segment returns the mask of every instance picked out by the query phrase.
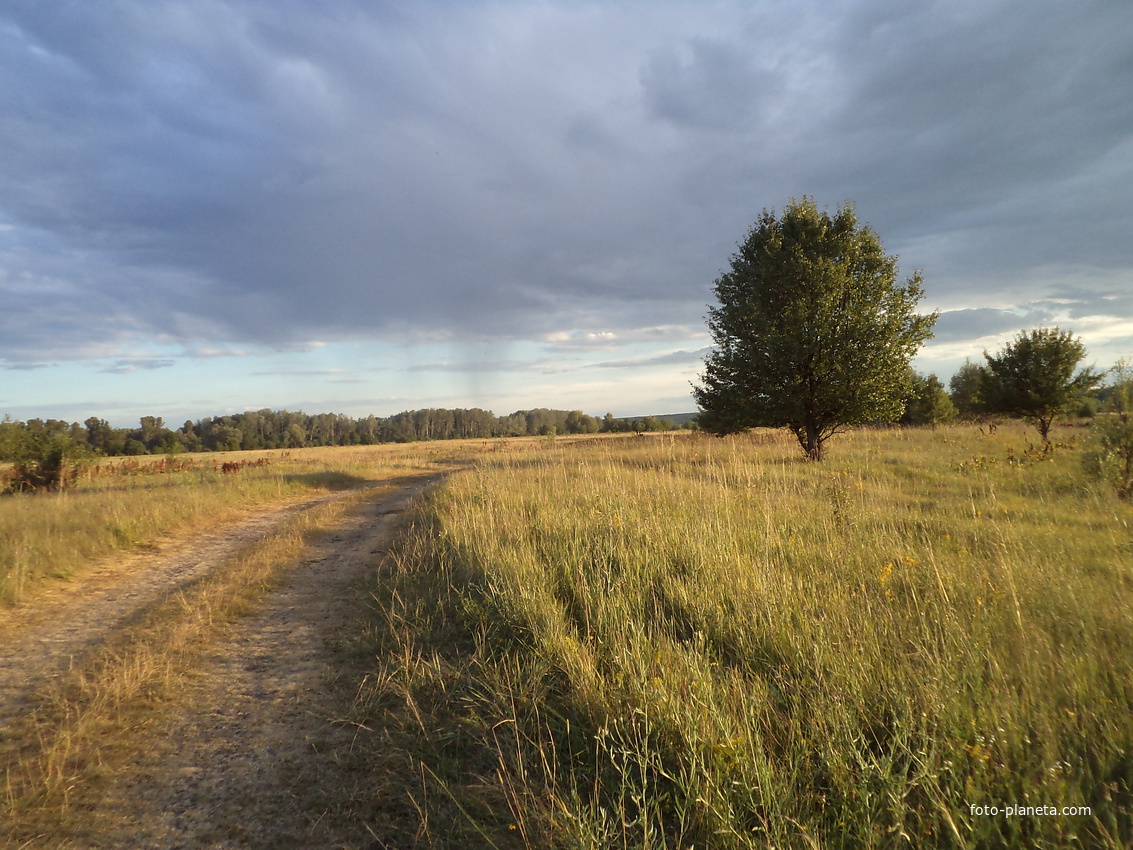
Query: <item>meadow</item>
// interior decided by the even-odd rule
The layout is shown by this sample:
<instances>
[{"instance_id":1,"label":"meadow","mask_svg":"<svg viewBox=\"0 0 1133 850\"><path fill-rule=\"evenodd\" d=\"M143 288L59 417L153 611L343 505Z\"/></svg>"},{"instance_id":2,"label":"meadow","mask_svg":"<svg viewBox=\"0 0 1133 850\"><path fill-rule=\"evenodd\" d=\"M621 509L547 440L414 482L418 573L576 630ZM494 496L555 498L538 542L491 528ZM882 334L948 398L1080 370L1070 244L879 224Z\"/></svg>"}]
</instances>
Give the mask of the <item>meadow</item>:
<instances>
[{"instance_id":1,"label":"meadow","mask_svg":"<svg viewBox=\"0 0 1133 850\"><path fill-rule=\"evenodd\" d=\"M1083 428L1059 429L1053 451L1039 451L1035 431L1003 424L994 435L960 425L934 429L860 430L833 440L825 463L803 462L792 437L769 431L722 439L691 434L529 443L526 450L482 456L473 468L454 474L421 510L371 578L372 615L354 650L369 664L352 716L370 739L371 832L390 846L621 848L870 847L1124 847L1133 837L1133 508L1084 478L1080 462Z\"/></svg>"},{"instance_id":2,"label":"meadow","mask_svg":"<svg viewBox=\"0 0 1133 850\"><path fill-rule=\"evenodd\" d=\"M396 480L400 475L447 468L439 459L461 456L477 444L465 442L443 450L434 445L389 445L373 447L234 452L211 455L103 459L97 467L91 466L72 486L61 491L0 496L0 605L23 602L47 579L63 580L109 558L159 545L162 540L188 535L255 511L323 492L349 488L374 480Z\"/></svg>"},{"instance_id":3,"label":"meadow","mask_svg":"<svg viewBox=\"0 0 1133 850\"><path fill-rule=\"evenodd\" d=\"M967 424L931 429L861 429L834 439L825 463L806 463L792 437L767 430L721 439L695 434L538 438L224 454L181 469L93 475L65 492L0 498L1 573L6 602L34 605L37 591L63 575L259 510L329 490L379 484L373 494L442 470L452 474L413 512L390 551L376 554L359 596L367 608L354 639L339 647L342 721L357 727L356 747L342 757L359 778L341 791L340 816L360 823L379 846L617 848L1126 847L1133 836L1133 507L1083 475L1081 461L1087 428L1059 428L1052 451L1039 450L1035 430L1006 423L991 435ZM91 817L80 804L100 776L129 764L132 730L156 711L176 710L183 675L205 651L218 622L233 629L316 535L368 494L360 492L282 528L208 583L155 612L27 722L31 733L9 743L5 810L38 835ZM227 475L212 462L248 462Z\"/></svg>"}]
</instances>

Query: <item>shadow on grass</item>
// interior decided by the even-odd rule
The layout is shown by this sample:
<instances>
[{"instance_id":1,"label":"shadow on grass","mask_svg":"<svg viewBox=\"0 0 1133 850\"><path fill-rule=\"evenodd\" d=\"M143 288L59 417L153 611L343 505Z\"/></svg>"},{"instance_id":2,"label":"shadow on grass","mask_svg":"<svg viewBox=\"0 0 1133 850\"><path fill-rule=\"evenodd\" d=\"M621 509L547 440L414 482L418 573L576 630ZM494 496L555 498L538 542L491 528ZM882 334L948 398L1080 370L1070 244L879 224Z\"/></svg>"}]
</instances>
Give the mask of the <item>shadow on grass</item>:
<instances>
[{"instance_id":1,"label":"shadow on grass","mask_svg":"<svg viewBox=\"0 0 1133 850\"><path fill-rule=\"evenodd\" d=\"M435 470L422 470L422 471L387 477L370 478L337 471L285 474L282 479L289 484L298 484L309 489L344 490L367 486L391 486L397 488L408 486L429 478L438 478L448 474Z\"/></svg>"},{"instance_id":2,"label":"shadow on grass","mask_svg":"<svg viewBox=\"0 0 1133 850\"><path fill-rule=\"evenodd\" d=\"M334 471L322 471L318 472L295 474L286 474L281 476L286 484L298 484L309 489L338 490L343 490L361 486L370 483L368 479L352 474Z\"/></svg>"}]
</instances>

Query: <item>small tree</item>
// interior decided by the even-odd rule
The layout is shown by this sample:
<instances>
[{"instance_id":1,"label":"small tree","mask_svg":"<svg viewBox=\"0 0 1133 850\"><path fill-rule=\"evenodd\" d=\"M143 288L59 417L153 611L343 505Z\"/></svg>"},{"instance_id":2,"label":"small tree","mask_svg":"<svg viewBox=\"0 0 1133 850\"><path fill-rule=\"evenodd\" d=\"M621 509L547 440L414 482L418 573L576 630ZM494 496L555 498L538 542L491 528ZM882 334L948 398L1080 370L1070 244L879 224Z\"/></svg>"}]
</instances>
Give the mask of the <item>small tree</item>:
<instances>
[{"instance_id":1,"label":"small tree","mask_svg":"<svg viewBox=\"0 0 1133 850\"><path fill-rule=\"evenodd\" d=\"M702 428L722 435L754 427L788 427L810 459L821 460L826 439L854 424L899 418L912 388L909 361L930 333L937 314L921 316L914 311L923 294L919 274L896 286L896 258L885 255L878 237L868 226L858 224L853 207L848 203L833 215L819 210L811 198L789 202L780 219L766 209L731 260L731 269L716 280L715 291L721 305L709 310L708 325L715 342L694 395L702 411L699 418Z\"/></svg>"},{"instance_id":2,"label":"small tree","mask_svg":"<svg viewBox=\"0 0 1133 850\"><path fill-rule=\"evenodd\" d=\"M25 427L6 418L2 429L3 458L12 462L12 467L1 486L20 491L54 490L63 488L73 483L77 472L92 458L92 452L88 446L73 439L70 434Z\"/></svg>"},{"instance_id":3,"label":"small tree","mask_svg":"<svg viewBox=\"0 0 1133 850\"><path fill-rule=\"evenodd\" d=\"M985 388L985 403L990 411L1028 420L1036 424L1045 442L1049 442L1049 431L1055 419L1061 414L1080 405L1084 397L1098 387L1105 375L1090 368L1077 369L1085 354L1085 346L1068 331L1064 332L1056 327L1036 329L1021 333L996 356L984 352L987 361L988 377Z\"/></svg>"},{"instance_id":4,"label":"small tree","mask_svg":"<svg viewBox=\"0 0 1133 850\"><path fill-rule=\"evenodd\" d=\"M905 411L900 421L904 425L934 425L955 420L957 413L956 408L941 382L935 374L923 375L915 372L912 379L912 394L907 402Z\"/></svg>"},{"instance_id":5,"label":"small tree","mask_svg":"<svg viewBox=\"0 0 1133 850\"><path fill-rule=\"evenodd\" d=\"M987 368L967 360L950 379L949 386L951 400L959 416L968 419L974 419L986 412L984 401L985 387L989 374Z\"/></svg>"}]
</instances>

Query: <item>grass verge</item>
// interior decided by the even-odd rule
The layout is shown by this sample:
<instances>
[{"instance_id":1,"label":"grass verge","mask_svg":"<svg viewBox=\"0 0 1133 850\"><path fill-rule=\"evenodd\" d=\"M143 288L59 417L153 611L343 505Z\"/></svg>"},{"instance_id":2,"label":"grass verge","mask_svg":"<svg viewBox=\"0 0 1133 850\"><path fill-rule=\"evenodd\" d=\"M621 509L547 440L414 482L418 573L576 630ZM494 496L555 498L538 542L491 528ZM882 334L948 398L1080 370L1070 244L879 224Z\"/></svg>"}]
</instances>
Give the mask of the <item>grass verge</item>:
<instances>
[{"instance_id":1,"label":"grass verge","mask_svg":"<svg viewBox=\"0 0 1133 850\"><path fill-rule=\"evenodd\" d=\"M452 476L373 576L373 618L357 644L372 666L358 690L355 720L375 731L371 746L373 833L385 846L630 848L879 847L1124 847L1133 837L1133 510L1083 480L1072 440L1047 453L1027 448L1030 432L1006 426L990 437L965 427L918 431L859 431L840 440L822 466L796 460L797 448L774 433L719 440L695 437L602 441L486 459L474 470ZM1085 807L1082 814L1004 814L1005 806Z\"/></svg>"},{"instance_id":2,"label":"grass verge","mask_svg":"<svg viewBox=\"0 0 1133 850\"><path fill-rule=\"evenodd\" d=\"M368 481L415 474L422 469L441 470L463 454L482 449L475 442L441 446L423 445L291 450L287 452L233 452L218 456L191 456L193 467L163 474L107 475L80 481L76 487L59 493L0 495L0 606L27 602L45 579L65 579L118 554L151 548L170 538L183 537L262 509L318 493L346 489ZM248 464L230 475L220 470L219 461Z\"/></svg>"}]
</instances>

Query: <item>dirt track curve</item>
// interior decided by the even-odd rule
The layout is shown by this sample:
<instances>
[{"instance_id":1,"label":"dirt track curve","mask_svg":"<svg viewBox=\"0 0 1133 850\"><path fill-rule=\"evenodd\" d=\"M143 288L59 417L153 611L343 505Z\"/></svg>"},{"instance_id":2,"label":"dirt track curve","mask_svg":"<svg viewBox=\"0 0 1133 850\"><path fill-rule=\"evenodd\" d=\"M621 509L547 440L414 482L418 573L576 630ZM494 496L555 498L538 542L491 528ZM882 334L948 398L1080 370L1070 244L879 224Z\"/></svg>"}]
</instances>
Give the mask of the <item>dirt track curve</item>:
<instances>
[{"instance_id":1,"label":"dirt track curve","mask_svg":"<svg viewBox=\"0 0 1133 850\"><path fill-rule=\"evenodd\" d=\"M102 848L303 848L375 847L357 825L346 827L342 817L326 817L335 800L320 792L352 781L344 767L357 729L336 721L336 699L326 685L333 672L332 646L356 623L360 605L351 587L387 546L401 514L411 501L435 483L434 477L358 505L315 545L306 560L286 573L254 613L241 619L231 633L210 644L199 667L190 672L187 699L139 737L129 769L113 777L100 805L99 822L115 824L81 845ZM185 542L160 554L144 554L94 572L51 593L30 609L12 612L0 635L19 648L0 659L0 724L33 703L38 690L102 644L107 633L124 628L154 605L205 575L292 516L346 494L338 493L291 504ZM80 847L69 839L59 846Z\"/></svg>"}]
</instances>

